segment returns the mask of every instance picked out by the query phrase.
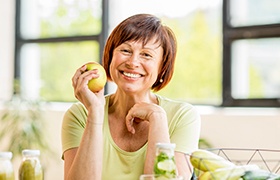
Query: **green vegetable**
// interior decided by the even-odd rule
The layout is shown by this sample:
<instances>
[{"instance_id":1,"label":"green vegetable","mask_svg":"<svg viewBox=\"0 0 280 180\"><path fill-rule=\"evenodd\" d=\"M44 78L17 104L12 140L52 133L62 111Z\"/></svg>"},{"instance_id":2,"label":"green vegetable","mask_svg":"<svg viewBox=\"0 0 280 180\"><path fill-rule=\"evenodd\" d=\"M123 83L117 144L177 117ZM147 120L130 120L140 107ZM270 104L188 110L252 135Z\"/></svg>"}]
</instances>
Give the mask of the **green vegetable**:
<instances>
[{"instance_id":1,"label":"green vegetable","mask_svg":"<svg viewBox=\"0 0 280 180\"><path fill-rule=\"evenodd\" d=\"M256 165L241 165L239 166L232 167L226 168L221 168L214 171L208 171L204 172L200 177L199 175L199 180L239 180L241 176L243 176L244 175L246 171L251 170L257 170L260 168Z\"/></svg>"},{"instance_id":2,"label":"green vegetable","mask_svg":"<svg viewBox=\"0 0 280 180\"><path fill-rule=\"evenodd\" d=\"M167 178L174 178L176 175L176 167L174 157L170 158L166 153L162 152L157 156L154 167L154 174L160 175Z\"/></svg>"},{"instance_id":3,"label":"green vegetable","mask_svg":"<svg viewBox=\"0 0 280 180\"><path fill-rule=\"evenodd\" d=\"M20 168L19 173L19 179L22 180L31 180L35 179L34 165L33 164L35 163L29 160L27 160L23 162Z\"/></svg>"},{"instance_id":4,"label":"green vegetable","mask_svg":"<svg viewBox=\"0 0 280 180\"><path fill-rule=\"evenodd\" d=\"M14 178L13 173L0 173L0 180L14 180Z\"/></svg>"},{"instance_id":5,"label":"green vegetable","mask_svg":"<svg viewBox=\"0 0 280 180\"><path fill-rule=\"evenodd\" d=\"M212 152L206 150L200 149L199 149L191 153L190 159L191 163L193 166L195 168L205 172L206 171L214 171L220 168L228 168L233 167L236 165L231 162L220 156Z\"/></svg>"},{"instance_id":6,"label":"green vegetable","mask_svg":"<svg viewBox=\"0 0 280 180\"><path fill-rule=\"evenodd\" d=\"M42 180L43 178L43 176L42 171L40 166L36 160L25 160L21 165L19 171L19 180Z\"/></svg>"},{"instance_id":7,"label":"green vegetable","mask_svg":"<svg viewBox=\"0 0 280 180\"><path fill-rule=\"evenodd\" d=\"M246 171L244 175L242 176L243 180L280 180L280 176L274 173L268 172L270 171L260 170L249 170L251 171Z\"/></svg>"}]
</instances>

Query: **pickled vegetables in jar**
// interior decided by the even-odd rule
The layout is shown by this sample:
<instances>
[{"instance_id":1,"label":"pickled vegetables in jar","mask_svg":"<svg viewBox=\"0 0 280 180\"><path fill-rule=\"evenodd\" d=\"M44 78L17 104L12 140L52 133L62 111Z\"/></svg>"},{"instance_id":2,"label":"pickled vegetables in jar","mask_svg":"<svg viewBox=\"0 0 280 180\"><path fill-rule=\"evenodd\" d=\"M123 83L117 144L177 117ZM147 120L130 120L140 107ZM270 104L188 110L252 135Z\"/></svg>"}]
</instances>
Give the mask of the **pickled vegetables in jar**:
<instances>
[{"instance_id":1,"label":"pickled vegetables in jar","mask_svg":"<svg viewBox=\"0 0 280 180\"><path fill-rule=\"evenodd\" d=\"M155 174L162 177L163 178L167 178L167 179L176 177L177 173L177 170L174 155L174 150L176 145L171 143L157 143L156 146L156 157L154 167L154 174Z\"/></svg>"},{"instance_id":2,"label":"pickled vegetables in jar","mask_svg":"<svg viewBox=\"0 0 280 180\"><path fill-rule=\"evenodd\" d=\"M39 157L40 155L40 151L38 150L23 150L22 153L23 158L19 170L19 180L43 180L43 172Z\"/></svg>"},{"instance_id":3,"label":"pickled vegetables in jar","mask_svg":"<svg viewBox=\"0 0 280 180\"><path fill-rule=\"evenodd\" d=\"M12 152L0 152L0 180L14 180L14 173L13 166L11 162L12 154L13 156Z\"/></svg>"}]
</instances>

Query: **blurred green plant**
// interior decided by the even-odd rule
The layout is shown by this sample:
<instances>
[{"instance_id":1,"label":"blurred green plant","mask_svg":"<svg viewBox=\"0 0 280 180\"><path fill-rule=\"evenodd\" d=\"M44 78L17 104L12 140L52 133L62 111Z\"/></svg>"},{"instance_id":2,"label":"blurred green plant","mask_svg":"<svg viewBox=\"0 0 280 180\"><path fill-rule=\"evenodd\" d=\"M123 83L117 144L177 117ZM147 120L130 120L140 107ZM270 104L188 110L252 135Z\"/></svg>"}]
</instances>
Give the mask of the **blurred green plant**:
<instances>
[{"instance_id":1,"label":"blurred green plant","mask_svg":"<svg viewBox=\"0 0 280 180\"><path fill-rule=\"evenodd\" d=\"M201 149L205 149L212 148L213 147L211 143L207 140L203 138L200 138L199 141L199 148Z\"/></svg>"},{"instance_id":2,"label":"blurred green plant","mask_svg":"<svg viewBox=\"0 0 280 180\"><path fill-rule=\"evenodd\" d=\"M42 103L38 100L28 100L21 97L19 92L20 88L18 81L15 81L15 87L14 85L15 93L11 99L11 100L6 102L4 107L5 107L1 116L0 117L0 140L1 148L6 148L0 150L11 151L14 157L17 156L21 156L22 150L27 149L38 149L42 152L51 152L47 142L45 129L43 108L42 107Z\"/></svg>"}]
</instances>

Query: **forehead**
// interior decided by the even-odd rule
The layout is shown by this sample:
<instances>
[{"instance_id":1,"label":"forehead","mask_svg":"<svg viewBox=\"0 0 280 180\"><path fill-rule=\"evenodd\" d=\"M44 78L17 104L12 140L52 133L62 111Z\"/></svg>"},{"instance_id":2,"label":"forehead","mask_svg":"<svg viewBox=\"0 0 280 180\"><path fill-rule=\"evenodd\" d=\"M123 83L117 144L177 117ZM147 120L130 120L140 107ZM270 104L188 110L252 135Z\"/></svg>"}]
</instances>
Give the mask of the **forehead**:
<instances>
[{"instance_id":1,"label":"forehead","mask_svg":"<svg viewBox=\"0 0 280 180\"><path fill-rule=\"evenodd\" d=\"M136 44L141 46L142 48L157 49L163 49L159 47L161 47L161 45L159 41L158 41L156 37L153 38L146 41L142 40L144 39L134 40L130 40L123 43L123 44L132 45L136 45Z\"/></svg>"}]
</instances>

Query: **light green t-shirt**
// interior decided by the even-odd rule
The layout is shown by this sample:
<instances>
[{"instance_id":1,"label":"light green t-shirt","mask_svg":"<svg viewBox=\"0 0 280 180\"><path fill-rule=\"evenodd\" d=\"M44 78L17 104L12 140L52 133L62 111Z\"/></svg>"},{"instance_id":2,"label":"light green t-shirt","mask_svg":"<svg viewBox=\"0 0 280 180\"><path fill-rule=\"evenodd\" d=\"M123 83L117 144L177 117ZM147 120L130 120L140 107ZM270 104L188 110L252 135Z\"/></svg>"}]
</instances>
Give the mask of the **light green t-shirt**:
<instances>
[{"instance_id":1,"label":"light green t-shirt","mask_svg":"<svg viewBox=\"0 0 280 180\"><path fill-rule=\"evenodd\" d=\"M127 152L119 148L112 139L109 129L108 118L109 95L106 95L106 101L103 130L103 165L102 180L138 180L143 171L147 146L146 144L136 152ZM200 131L200 116L197 110L191 105L187 103L171 100L158 95L157 96L159 104L166 112L168 120L169 131L171 142L176 144L175 151L186 153L190 153L194 150L198 148L198 143ZM81 103L76 103L65 113L62 125L62 144L63 152L71 148L78 147L80 143L86 123L87 111Z\"/></svg>"}]
</instances>

